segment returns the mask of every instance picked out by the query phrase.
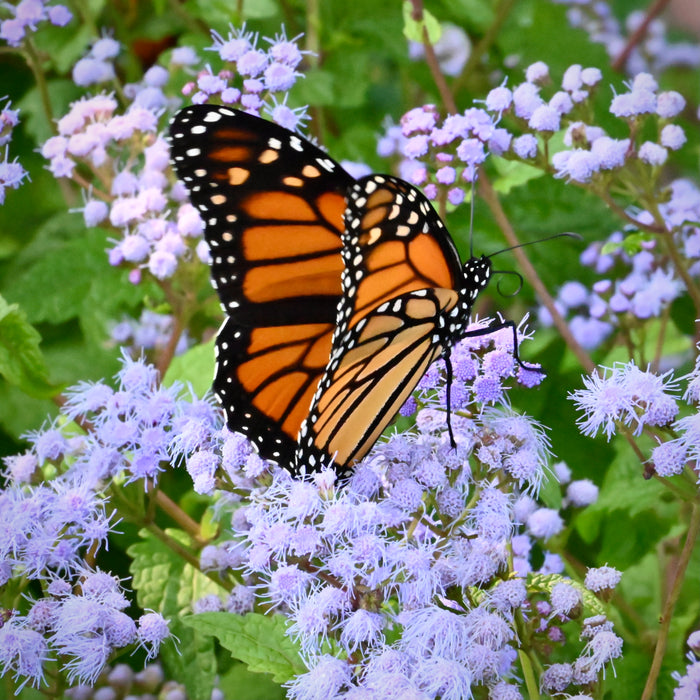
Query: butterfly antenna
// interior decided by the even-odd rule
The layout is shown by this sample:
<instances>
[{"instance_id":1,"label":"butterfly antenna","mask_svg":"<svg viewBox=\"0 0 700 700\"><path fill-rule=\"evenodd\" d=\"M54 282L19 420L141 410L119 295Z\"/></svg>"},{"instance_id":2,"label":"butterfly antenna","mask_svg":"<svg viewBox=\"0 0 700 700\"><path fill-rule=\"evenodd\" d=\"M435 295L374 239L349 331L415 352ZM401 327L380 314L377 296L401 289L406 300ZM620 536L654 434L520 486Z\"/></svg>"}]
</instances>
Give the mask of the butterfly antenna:
<instances>
[{"instance_id":1,"label":"butterfly antenna","mask_svg":"<svg viewBox=\"0 0 700 700\"><path fill-rule=\"evenodd\" d=\"M453 369L449 352L443 358L445 363L446 371L446 420L450 442L452 449L456 449L456 443L453 431L451 417L451 388L453 380Z\"/></svg>"},{"instance_id":2,"label":"butterfly antenna","mask_svg":"<svg viewBox=\"0 0 700 700\"><path fill-rule=\"evenodd\" d=\"M486 257L491 258L502 253L527 246L551 240L562 237L566 237L573 238L577 240L583 240L583 238L580 234L572 232L564 232L531 241L529 241L505 248L490 254Z\"/></svg>"},{"instance_id":3,"label":"butterfly antenna","mask_svg":"<svg viewBox=\"0 0 700 700\"><path fill-rule=\"evenodd\" d=\"M506 270L493 270L494 274L508 275L512 275L517 277L519 283L516 290L508 294L504 293L501 289L501 284L502 280L498 280L496 287L498 293L505 297L513 297L517 295L521 290L524 284L524 280L522 275L516 271Z\"/></svg>"},{"instance_id":4,"label":"butterfly antenna","mask_svg":"<svg viewBox=\"0 0 700 700\"><path fill-rule=\"evenodd\" d=\"M470 259L474 257L473 246L474 217L475 203L475 187L474 182L476 178L476 171L472 164L472 176L470 186L470 225L469 231L470 251L469 255Z\"/></svg>"}]
</instances>

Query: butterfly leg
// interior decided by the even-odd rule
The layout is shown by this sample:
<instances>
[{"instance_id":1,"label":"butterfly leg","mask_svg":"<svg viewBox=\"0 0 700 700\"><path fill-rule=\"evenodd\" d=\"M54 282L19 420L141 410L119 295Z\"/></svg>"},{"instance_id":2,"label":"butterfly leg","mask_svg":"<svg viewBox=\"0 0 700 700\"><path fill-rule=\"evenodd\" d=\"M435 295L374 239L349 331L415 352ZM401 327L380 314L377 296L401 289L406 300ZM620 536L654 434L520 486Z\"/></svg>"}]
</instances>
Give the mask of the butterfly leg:
<instances>
[{"instance_id":1,"label":"butterfly leg","mask_svg":"<svg viewBox=\"0 0 700 700\"><path fill-rule=\"evenodd\" d=\"M453 370L449 352L443 356L446 369L446 419L450 441L452 449L456 449L457 445L454 436L451 419L451 387L453 379Z\"/></svg>"},{"instance_id":2,"label":"butterfly leg","mask_svg":"<svg viewBox=\"0 0 700 700\"><path fill-rule=\"evenodd\" d=\"M519 355L519 346L517 334L517 328L515 322L511 320L503 320L493 319L491 323L485 328L481 328L477 330L465 332L462 337L477 337L490 334L499 330L510 328L513 336L513 356L518 365L523 369L539 373L544 375L544 371L540 368L524 364Z\"/></svg>"}]
</instances>

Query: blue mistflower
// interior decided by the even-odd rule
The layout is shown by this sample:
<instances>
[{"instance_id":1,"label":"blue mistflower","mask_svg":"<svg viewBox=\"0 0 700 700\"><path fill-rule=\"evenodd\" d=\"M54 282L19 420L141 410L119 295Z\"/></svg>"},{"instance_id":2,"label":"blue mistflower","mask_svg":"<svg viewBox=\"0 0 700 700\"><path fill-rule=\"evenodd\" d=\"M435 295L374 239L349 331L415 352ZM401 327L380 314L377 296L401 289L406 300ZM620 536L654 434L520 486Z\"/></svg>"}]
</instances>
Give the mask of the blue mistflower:
<instances>
[{"instance_id":1,"label":"blue mistflower","mask_svg":"<svg viewBox=\"0 0 700 700\"><path fill-rule=\"evenodd\" d=\"M527 590L523 579L509 579L511 580L501 581L490 593L489 600L496 610L503 614L508 614L522 607L527 598Z\"/></svg>"},{"instance_id":2,"label":"blue mistflower","mask_svg":"<svg viewBox=\"0 0 700 700\"><path fill-rule=\"evenodd\" d=\"M16 681L20 681L17 688L18 693L29 681L37 689L44 681L44 665L49 659L48 645L42 634L32 629L22 626L16 621L10 618L0 629L0 667L4 675L13 672Z\"/></svg>"},{"instance_id":3,"label":"blue mistflower","mask_svg":"<svg viewBox=\"0 0 700 700\"><path fill-rule=\"evenodd\" d=\"M660 476L667 477L679 474L683 471L688 461L688 456L687 447L683 439L664 441L653 449L651 457L654 467L655 472Z\"/></svg>"},{"instance_id":4,"label":"blue mistflower","mask_svg":"<svg viewBox=\"0 0 700 700\"><path fill-rule=\"evenodd\" d=\"M152 659L157 656L162 642L171 636L167 620L159 613L153 612L149 612L139 617L137 636L140 648L141 647L147 650L147 659Z\"/></svg>"},{"instance_id":5,"label":"blue mistflower","mask_svg":"<svg viewBox=\"0 0 700 700\"><path fill-rule=\"evenodd\" d=\"M660 137L661 145L672 150L676 150L683 146L687 139L684 130L680 126L673 124L668 124L662 128Z\"/></svg>"},{"instance_id":6,"label":"blue mistflower","mask_svg":"<svg viewBox=\"0 0 700 700\"><path fill-rule=\"evenodd\" d=\"M541 677L541 688L549 693L555 692L560 693L564 692L569 685L573 682L573 669L570 663L557 663L547 667Z\"/></svg>"},{"instance_id":7,"label":"blue mistflower","mask_svg":"<svg viewBox=\"0 0 700 700\"><path fill-rule=\"evenodd\" d=\"M661 166L666 162L668 155L668 151L662 146L653 142L647 141L640 146L638 153L639 159L653 166Z\"/></svg>"},{"instance_id":8,"label":"blue mistflower","mask_svg":"<svg viewBox=\"0 0 700 700\"><path fill-rule=\"evenodd\" d=\"M423 489L414 479L403 479L394 484L391 490L390 496L393 503L403 510L409 513L416 512L422 505Z\"/></svg>"},{"instance_id":9,"label":"blue mistflower","mask_svg":"<svg viewBox=\"0 0 700 700\"><path fill-rule=\"evenodd\" d=\"M525 119L529 119L533 114L537 108L541 106L544 102L539 93L539 87L533 83L525 82L519 85L513 92L513 105L516 116Z\"/></svg>"},{"instance_id":10,"label":"blue mistflower","mask_svg":"<svg viewBox=\"0 0 700 700\"><path fill-rule=\"evenodd\" d=\"M471 689L473 683L479 679L474 678L469 666L452 659L444 658L434 655L420 663L415 672L415 676L419 681L420 686L428 693L428 697L439 697L443 700L461 700L472 696Z\"/></svg>"},{"instance_id":11,"label":"blue mistflower","mask_svg":"<svg viewBox=\"0 0 700 700\"><path fill-rule=\"evenodd\" d=\"M562 582L554 584L550 593L550 599L552 606L552 614L561 616L572 617L574 611L582 605L583 599L581 591L568 583Z\"/></svg>"},{"instance_id":12,"label":"blue mistflower","mask_svg":"<svg viewBox=\"0 0 700 700\"><path fill-rule=\"evenodd\" d=\"M685 98L679 93L675 91L666 91L658 94L657 99L656 111L658 115L663 118L668 119L678 116L683 110L686 104Z\"/></svg>"},{"instance_id":13,"label":"blue mistflower","mask_svg":"<svg viewBox=\"0 0 700 700\"><path fill-rule=\"evenodd\" d=\"M534 158L537 154L538 144L536 137L531 134L525 134L514 139L512 143L512 149L517 156L522 159Z\"/></svg>"},{"instance_id":14,"label":"blue mistflower","mask_svg":"<svg viewBox=\"0 0 700 700\"><path fill-rule=\"evenodd\" d=\"M530 515L527 520L527 527L534 537L546 540L560 533L564 527L564 523L559 513L555 510L547 508L539 508Z\"/></svg>"},{"instance_id":15,"label":"blue mistflower","mask_svg":"<svg viewBox=\"0 0 700 700\"><path fill-rule=\"evenodd\" d=\"M621 579L622 574L614 568L606 565L602 567L588 569L584 582L584 585L590 590L596 593L606 590L611 590L615 588Z\"/></svg>"},{"instance_id":16,"label":"blue mistflower","mask_svg":"<svg viewBox=\"0 0 700 700\"><path fill-rule=\"evenodd\" d=\"M265 40L270 43L269 54L274 60L290 66L294 69L301 61L304 53L308 53L299 49L296 43L301 37L301 34L289 40L286 39L285 31L278 35L274 39L266 38Z\"/></svg>"},{"instance_id":17,"label":"blue mistflower","mask_svg":"<svg viewBox=\"0 0 700 700\"><path fill-rule=\"evenodd\" d=\"M554 132L558 130L560 126L560 114L558 110L551 106L545 104L536 108L529 119L528 126L536 131L549 132Z\"/></svg>"},{"instance_id":18,"label":"blue mistflower","mask_svg":"<svg viewBox=\"0 0 700 700\"><path fill-rule=\"evenodd\" d=\"M500 680L490 687L489 692L489 700L523 700L523 696L517 686L509 683L506 681Z\"/></svg>"},{"instance_id":19,"label":"blue mistflower","mask_svg":"<svg viewBox=\"0 0 700 700\"><path fill-rule=\"evenodd\" d=\"M508 109L512 102L512 91L503 85L491 90L488 94L485 101L486 108L490 111L499 113Z\"/></svg>"},{"instance_id":20,"label":"blue mistflower","mask_svg":"<svg viewBox=\"0 0 700 700\"><path fill-rule=\"evenodd\" d=\"M341 630L340 641L349 653L353 653L358 647L367 645L374 646L382 643L384 639L383 629L384 623L384 617L380 614L360 609L353 612L337 625Z\"/></svg>"},{"instance_id":21,"label":"blue mistflower","mask_svg":"<svg viewBox=\"0 0 700 700\"><path fill-rule=\"evenodd\" d=\"M272 572L268 589L269 596L271 601L274 606L289 602L302 593L309 583L311 579L311 574L303 571L295 565L284 565Z\"/></svg>"},{"instance_id":22,"label":"blue mistflower","mask_svg":"<svg viewBox=\"0 0 700 700\"><path fill-rule=\"evenodd\" d=\"M218 52L223 61L234 62L240 59L252 46L251 41L253 34L245 32L245 26L239 30L234 28L230 25L231 29L226 40L217 32L212 30L211 34L214 40L214 45L206 49Z\"/></svg>"},{"instance_id":23,"label":"blue mistflower","mask_svg":"<svg viewBox=\"0 0 700 700\"><path fill-rule=\"evenodd\" d=\"M566 501L576 507L584 507L592 504L597 500L599 491L598 487L590 479L574 480L568 485L566 493Z\"/></svg>"},{"instance_id":24,"label":"blue mistflower","mask_svg":"<svg viewBox=\"0 0 700 700\"><path fill-rule=\"evenodd\" d=\"M292 700L328 700L328 698L339 697L342 689L350 686L352 678L352 667L344 660L326 654L313 660L311 670L306 673L297 676L286 684L288 688L288 697Z\"/></svg>"}]
</instances>

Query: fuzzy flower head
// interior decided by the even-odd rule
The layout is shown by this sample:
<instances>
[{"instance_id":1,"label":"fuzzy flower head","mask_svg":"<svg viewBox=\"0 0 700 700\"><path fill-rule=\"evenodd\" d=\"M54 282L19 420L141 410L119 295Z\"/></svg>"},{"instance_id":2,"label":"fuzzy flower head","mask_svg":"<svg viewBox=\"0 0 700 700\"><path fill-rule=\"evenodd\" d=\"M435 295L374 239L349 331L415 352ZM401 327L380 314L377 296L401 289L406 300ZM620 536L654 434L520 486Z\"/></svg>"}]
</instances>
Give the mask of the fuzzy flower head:
<instances>
[{"instance_id":1,"label":"fuzzy flower head","mask_svg":"<svg viewBox=\"0 0 700 700\"><path fill-rule=\"evenodd\" d=\"M22 0L15 4L7 4L7 9L12 16L0 22L0 38L12 47L19 47L30 33L36 32L42 24L49 23L55 26L62 27L68 24L72 19L72 14L66 6L61 4L49 4L43 0Z\"/></svg>"},{"instance_id":2,"label":"fuzzy flower head","mask_svg":"<svg viewBox=\"0 0 700 700\"><path fill-rule=\"evenodd\" d=\"M613 568L606 565L606 566L595 568L590 568L586 575L584 583L586 587L604 600L609 600L612 595L613 591L621 579L622 573Z\"/></svg>"},{"instance_id":3,"label":"fuzzy flower head","mask_svg":"<svg viewBox=\"0 0 700 700\"><path fill-rule=\"evenodd\" d=\"M94 173L98 169L111 175L101 178L99 187L104 189L98 197L92 187L84 193L85 206L79 209L87 226L110 226L119 234L108 253L110 264L130 268L130 281L137 284L146 271L159 280L172 277L185 262L198 256L197 248L203 231L203 223L192 205L184 202L185 195L172 174L169 162L169 145L159 133L159 119L169 103L163 91L163 80L168 77L156 66L150 69L141 83L125 86L125 92L130 100L123 111L112 95L104 93L84 98L72 104L69 110L58 122L58 134L45 142L40 152L49 162L47 167L55 177L73 178L78 166ZM111 60L119 45L108 37L102 37L90 50L98 53L101 61Z\"/></svg>"},{"instance_id":4,"label":"fuzzy flower head","mask_svg":"<svg viewBox=\"0 0 700 700\"><path fill-rule=\"evenodd\" d=\"M676 385L669 373L659 376L649 371L643 372L632 363L616 365L612 368L605 368L603 375L597 374L584 379L585 389L575 391L571 396L577 407L585 415L578 420L583 435L595 435L600 429L610 438L616 429L616 423L633 426L635 435L639 435L645 425L658 426L667 425L673 421L679 409L675 397Z\"/></svg>"},{"instance_id":5,"label":"fuzzy flower head","mask_svg":"<svg viewBox=\"0 0 700 700\"><path fill-rule=\"evenodd\" d=\"M268 46L261 46L258 34L248 31L244 24L240 29L230 25L226 37L212 30L213 45L206 50L215 52L225 64L223 69L214 74L208 65L199 73L195 84L184 89L194 103L202 103L212 100L220 100L224 103L259 115L264 105L286 103L287 93L302 75L297 69L305 53L298 46L301 35L288 39L284 30L273 38L266 37L264 41ZM273 109L273 119L287 128L296 129L303 117L303 112L297 115L293 124L283 123L282 119L295 114L290 110L277 118Z\"/></svg>"}]
</instances>

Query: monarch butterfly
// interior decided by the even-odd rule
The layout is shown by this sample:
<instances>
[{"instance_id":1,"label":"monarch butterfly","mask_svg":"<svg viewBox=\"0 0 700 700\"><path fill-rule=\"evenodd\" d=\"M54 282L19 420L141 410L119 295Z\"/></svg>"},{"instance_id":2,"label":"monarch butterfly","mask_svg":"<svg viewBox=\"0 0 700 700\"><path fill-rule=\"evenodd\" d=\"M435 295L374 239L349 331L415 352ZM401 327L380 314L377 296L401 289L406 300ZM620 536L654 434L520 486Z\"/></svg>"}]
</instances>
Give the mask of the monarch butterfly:
<instances>
[{"instance_id":1,"label":"monarch butterfly","mask_svg":"<svg viewBox=\"0 0 700 700\"><path fill-rule=\"evenodd\" d=\"M431 364L465 334L473 301L489 282L492 267L488 257L472 258L463 265L448 231L426 198L412 185L388 175L372 175L355 180L341 166L308 140L274 123L225 106L194 105L177 112L170 125L171 154L176 171L202 215L212 255L212 277L226 316L217 338L217 365L213 389L225 410L228 428L247 435L262 455L301 475L330 465L342 476L368 452Z\"/></svg>"}]
</instances>

